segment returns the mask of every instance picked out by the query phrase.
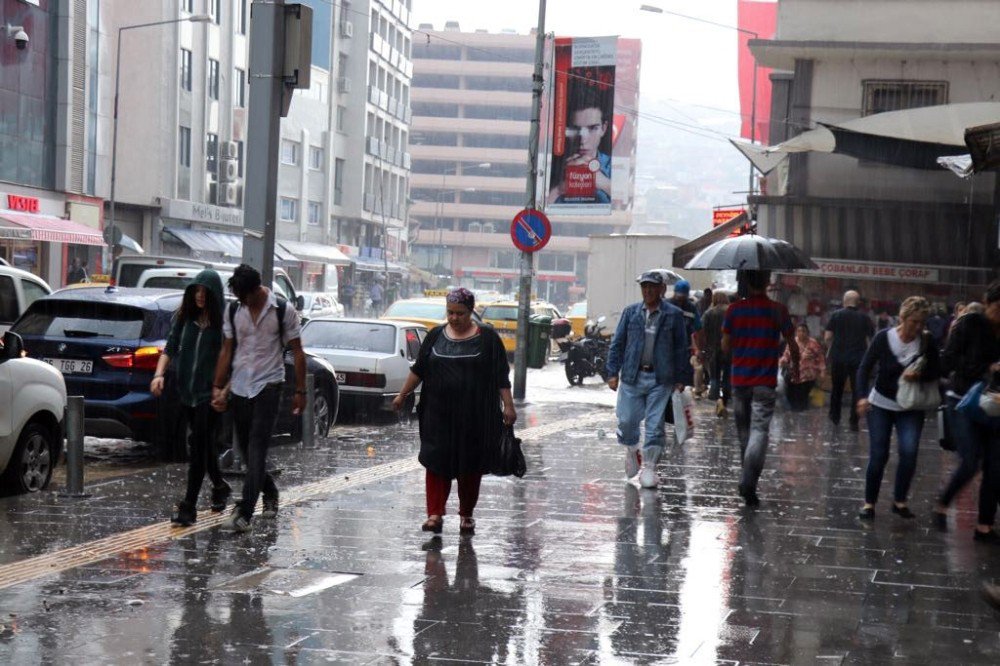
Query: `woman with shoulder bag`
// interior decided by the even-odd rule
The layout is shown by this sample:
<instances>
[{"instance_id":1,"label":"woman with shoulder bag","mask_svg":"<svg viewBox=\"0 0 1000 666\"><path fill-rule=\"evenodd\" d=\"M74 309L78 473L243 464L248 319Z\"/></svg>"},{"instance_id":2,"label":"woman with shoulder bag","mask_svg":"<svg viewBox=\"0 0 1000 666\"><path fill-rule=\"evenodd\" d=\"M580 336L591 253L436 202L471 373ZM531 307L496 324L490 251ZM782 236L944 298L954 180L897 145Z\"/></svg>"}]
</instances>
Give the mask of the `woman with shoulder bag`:
<instances>
[{"instance_id":1,"label":"woman with shoulder bag","mask_svg":"<svg viewBox=\"0 0 1000 666\"><path fill-rule=\"evenodd\" d=\"M174 318L164 351L159 358L150 387L151 394L159 398L164 388L164 374L171 362L174 361L182 413L189 426L189 465L185 498L178 503L170 522L178 526L189 526L196 521L196 504L206 470L212 483L211 508L213 512L223 512L231 492L230 486L223 479L215 452L215 440L221 415L211 406L212 386L216 363L222 348L222 315L224 304L222 279L216 271L207 269L198 273L185 290L182 302Z\"/></svg>"},{"instance_id":2,"label":"woman with shoulder bag","mask_svg":"<svg viewBox=\"0 0 1000 666\"><path fill-rule=\"evenodd\" d=\"M863 520L874 519L874 510L888 457L893 426L896 430L899 450L899 460L896 474L892 512L904 518L916 517L907 506L908 491L916 468L919 443L926 411L930 405L902 406L897 400L897 394L912 388L937 391L937 381L940 373L938 352L924 326L930 313L929 303L922 297L912 296L904 300L900 308L898 325L879 331L872 340L859 367L857 378L858 393L869 397L858 400L856 407L859 417L867 414L870 452L866 475L865 503L858 516ZM927 384L922 387L903 386L906 382ZM876 378L871 382L873 371Z\"/></svg>"},{"instance_id":3,"label":"woman with shoulder bag","mask_svg":"<svg viewBox=\"0 0 1000 666\"><path fill-rule=\"evenodd\" d=\"M424 339L416 361L399 394L393 401L393 409L400 410L409 395L422 383L421 397L418 406L420 441L419 461L426 469L425 488L428 519L422 525L423 530L437 534L442 531L446 504L453 480L458 479L460 534L473 534L476 526L472 515L478 500L482 475L489 472L505 425L511 425L517 420L509 378L509 363L501 340L493 328L479 327L472 318L476 297L467 289L457 288L446 296L447 323L431 330Z\"/></svg>"},{"instance_id":4,"label":"woman with shoulder bag","mask_svg":"<svg viewBox=\"0 0 1000 666\"><path fill-rule=\"evenodd\" d=\"M976 383L984 379L996 381L1000 367L1000 279L990 284L984 296L985 313L964 313L956 322L948 338L942 357L943 370L950 375L950 389L946 395L946 415L952 440L961 460L940 496L934 514L934 522L939 529L947 530L947 509L956 496L971 480L981 466L984 474L980 485L978 518L974 534L974 540L993 543L1000 542L1000 536L992 530L1000 494L1000 452L997 448L999 436L996 428L976 422L967 414L957 408L963 397Z\"/></svg>"}]
</instances>

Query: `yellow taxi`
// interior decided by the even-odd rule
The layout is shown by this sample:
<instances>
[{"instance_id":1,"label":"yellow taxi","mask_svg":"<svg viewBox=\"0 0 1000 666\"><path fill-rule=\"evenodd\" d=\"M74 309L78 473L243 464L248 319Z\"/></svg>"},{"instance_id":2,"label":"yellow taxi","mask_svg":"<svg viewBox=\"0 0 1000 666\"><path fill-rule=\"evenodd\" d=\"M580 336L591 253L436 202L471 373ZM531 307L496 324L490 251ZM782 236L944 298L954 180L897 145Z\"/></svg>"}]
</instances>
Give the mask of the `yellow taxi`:
<instances>
[{"instance_id":1,"label":"yellow taxi","mask_svg":"<svg viewBox=\"0 0 1000 666\"><path fill-rule=\"evenodd\" d=\"M570 321L573 336L581 339L584 335L584 331L587 320L587 301L581 301L571 306L565 318Z\"/></svg>"},{"instance_id":2,"label":"yellow taxi","mask_svg":"<svg viewBox=\"0 0 1000 666\"><path fill-rule=\"evenodd\" d=\"M426 296L414 298L398 300L391 304L380 318L390 320L420 323L429 329L447 322L447 314L446 299L442 296ZM483 323L478 313L474 311L472 317L478 323ZM428 290L424 293L433 292Z\"/></svg>"},{"instance_id":3,"label":"yellow taxi","mask_svg":"<svg viewBox=\"0 0 1000 666\"><path fill-rule=\"evenodd\" d=\"M507 352L512 354L516 348L516 341L518 306L517 301L502 301L488 304L483 310L481 315L484 323L492 326L500 336ZM531 304L531 315L545 315L557 320L561 317L560 313L552 304L542 301L536 301Z\"/></svg>"}]
</instances>

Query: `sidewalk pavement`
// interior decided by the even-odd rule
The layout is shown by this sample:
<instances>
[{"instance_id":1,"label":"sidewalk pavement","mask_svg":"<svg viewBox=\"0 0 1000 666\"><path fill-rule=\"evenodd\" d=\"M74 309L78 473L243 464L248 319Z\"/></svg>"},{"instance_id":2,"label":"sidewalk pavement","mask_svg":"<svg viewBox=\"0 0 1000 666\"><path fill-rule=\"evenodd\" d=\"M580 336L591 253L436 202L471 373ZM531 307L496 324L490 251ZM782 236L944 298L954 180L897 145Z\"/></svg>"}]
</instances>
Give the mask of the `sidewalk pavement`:
<instances>
[{"instance_id":1,"label":"sidewalk pavement","mask_svg":"<svg viewBox=\"0 0 1000 666\"><path fill-rule=\"evenodd\" d=\"M735 492L738 456L731 420L719 420L700 402L696 438L660 461L661 487L644 491L623 480L624 459L614 440L614 413L606 406L549 403L528 405L521 412L529 474L523 479L484 478L475 537L458 537L457 516L449 515L440 539L418 531L424 517L423 474L415 459L416 425L356 429L309 452L295 445L273 449L281 474L282 508L276 521L256 520L250 535L223 534L205 512L198 527L173 532L162 522L183 484L183 466L171 466L90 487L90 500L66 502L52 494L0 500L0 663L303 663L394 664L435 662L536 664L657 663L997 663L1000 659L999 619L977 596L981 580L1000 579L998 550L971 542L976 497L967 490L947 535L932 530L929 515L934 492L953 461L937 447L930 422L922 447L912 506L920 518L909 522L890 514L883 499L873 525L858 522L867 438L831 430L820 412L775 415L772 447L760 485L761 508L745 509Z\"/></svg>"}]
</instances>

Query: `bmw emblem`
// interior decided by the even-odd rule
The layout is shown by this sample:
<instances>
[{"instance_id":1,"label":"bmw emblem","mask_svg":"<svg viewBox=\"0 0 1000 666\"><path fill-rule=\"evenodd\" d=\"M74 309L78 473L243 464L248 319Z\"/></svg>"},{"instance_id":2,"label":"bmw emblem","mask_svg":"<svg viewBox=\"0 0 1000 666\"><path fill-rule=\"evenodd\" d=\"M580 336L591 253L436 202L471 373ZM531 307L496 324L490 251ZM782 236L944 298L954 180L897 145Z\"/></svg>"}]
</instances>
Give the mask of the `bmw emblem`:
<instances>
[{"instance_id":1,"label":"bmw emblem","mask_svg":"<svg viewBox=\"0 0 1000 666\"><path fill-rule=\"evenodd\" d=\"M57 348L60 353L66 352L65 351L68 346L64 343L60 343Z\"/></svg>"}]
</instances>

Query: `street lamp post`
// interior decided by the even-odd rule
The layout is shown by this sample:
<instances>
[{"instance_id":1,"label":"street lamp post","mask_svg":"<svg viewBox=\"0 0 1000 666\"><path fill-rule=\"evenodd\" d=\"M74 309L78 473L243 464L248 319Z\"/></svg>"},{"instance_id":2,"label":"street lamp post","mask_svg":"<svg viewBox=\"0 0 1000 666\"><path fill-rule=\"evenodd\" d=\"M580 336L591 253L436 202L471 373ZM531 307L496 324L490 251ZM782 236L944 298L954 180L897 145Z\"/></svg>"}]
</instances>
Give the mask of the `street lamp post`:
<instances>
[{"instance_id":1,"label":"street lamp post","mask_svg":"<svg viewBox=\"0 0 1000 666\"><path fill-rule=\"evenodd\" d=\"M109 213L109 219L105 235L107 243L108 260L105 264L105 269L110 276L112 269L111 264L114 258L114 246L117 242L116 233L116 168L119 107L120 72L122 33L127 30L186 22L204 23L212 20L211 15L201 14L182 18L123 26L118 28L116 57L113 117L113 129L110 186Z\"/></svg>"},{"instance_id":2,"label":"street lamp post","mask_svg":"<svg viewBox=\"0 0 1000 666\"><path fill-rule=\"evenodd\" d=\"M652 13L669 15L731 30L751 36L755 39L759 39L759 33L754 31L713 21L706 19L687 15L663 9L652 5L644 4L640 6L640 10ZM755 57L753 62L752 79L751 122L750 141L756 143L757 82L758 70L758 64ZM754 193L754 168L751 163L749 173L748 192L749 196Z\"/></svg>"}]
</instances>

